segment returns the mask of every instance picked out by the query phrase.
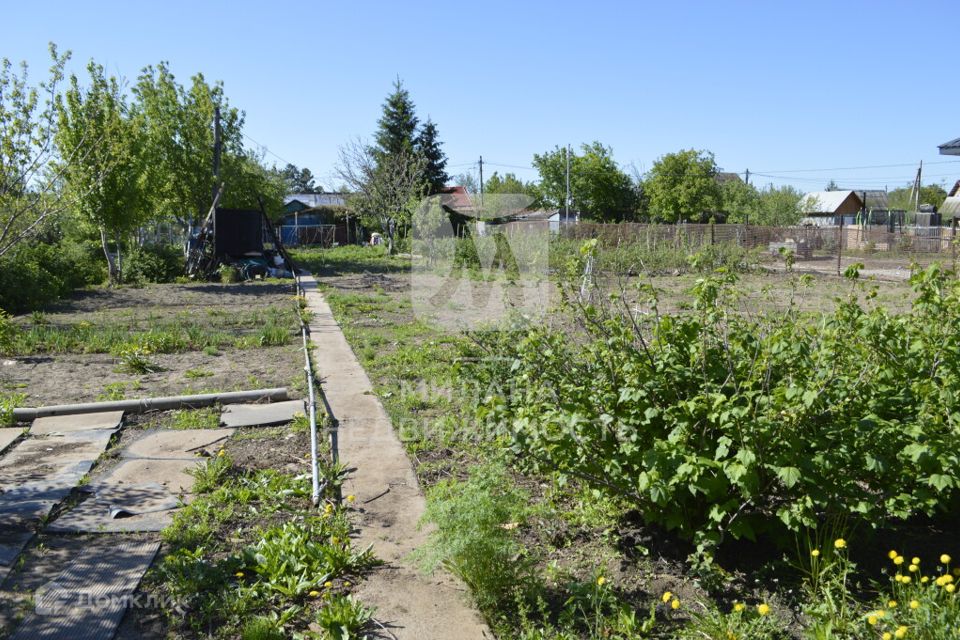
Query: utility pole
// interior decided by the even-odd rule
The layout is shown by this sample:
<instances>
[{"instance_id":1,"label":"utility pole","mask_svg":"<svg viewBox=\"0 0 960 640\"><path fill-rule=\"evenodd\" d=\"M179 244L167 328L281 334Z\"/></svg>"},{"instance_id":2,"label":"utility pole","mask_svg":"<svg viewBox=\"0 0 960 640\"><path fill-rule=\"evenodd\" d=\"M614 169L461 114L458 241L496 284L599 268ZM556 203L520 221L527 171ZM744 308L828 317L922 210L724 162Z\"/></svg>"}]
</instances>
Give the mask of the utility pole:
<instances>
[{"instance_id":1,"label":"utility pole","mask_svg":"<svg viewBox=\"0 0 960 640\"><path fill-rule=\"evenodd\" d=\"M915 210L915 211L919 211L920 190L922 183L922 159L921 161L918 170L916 182Z\"/></svg>"},{"instance_id":2,"label":"utility pole","mask_svg":"<svg viewBox=\"0 0 960 640\"><path fill-rule=\"evenodd\" d=\"M745 172L745 184L748 185L749 185L750 176L750 172L749 169L746 169Z\"/></svg>"},{"instance_id":3,"label":"utility pole","mask_svg":"<svg viewBox=\"0 0 960 640\"><path fill-rule=\"evenodd\" d=\"M565 210L565 221L569 219L569 209L571 197L570 194L570 145L568 144L565 149L566 180Z\"/></svg>"},{"instance_id":4,"label":"utility pole","mask_svg":"<svg viewBox=\"0 0 960 640\"><path fill-rule=\"evenodd\" d=\"M215 199L219 187L220 177L221 151L222 142L221 141L221 115L219 106L215 107L214 122L214 127L213 172L214 178L212 190L212 199Z\"/></svg>"},{"instance_id":5,"label":"utility pole","mask_svg":"<svg viewBox=\"0 0 960 640\"><path fill-rule=\"evenodd\" d=\"M480 201L481 209L483 206L484 183L483 174L483 160L481 155L479 159L479 170L480 192Z\"/></svg>"}]
</instances>

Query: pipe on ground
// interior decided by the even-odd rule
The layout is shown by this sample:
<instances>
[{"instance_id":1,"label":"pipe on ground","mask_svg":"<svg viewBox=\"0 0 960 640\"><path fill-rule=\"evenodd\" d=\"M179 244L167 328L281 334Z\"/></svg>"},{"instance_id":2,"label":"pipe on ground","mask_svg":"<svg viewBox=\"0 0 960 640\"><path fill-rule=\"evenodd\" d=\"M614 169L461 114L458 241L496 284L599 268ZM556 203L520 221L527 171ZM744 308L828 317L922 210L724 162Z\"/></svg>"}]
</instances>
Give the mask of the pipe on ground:
<instances>
[{"instance_id":1,"label":"pipe on ground","mask_svg":"<svg viewBox=\"0 0 960 640\"><path fill-rule=\"evenodd\" d=\"M36 408L17 408L13 410L14 420L25 422L42 417L93 413L112 411L123 411L127 413L141 413L153 410L169 410L185 408L195 408L216 405L247 403L265 400L272 402L284 401L288 399L288 390L284 387L234 392L230 392L112 401L49 406Z\"/></svg>"}]
</instances>

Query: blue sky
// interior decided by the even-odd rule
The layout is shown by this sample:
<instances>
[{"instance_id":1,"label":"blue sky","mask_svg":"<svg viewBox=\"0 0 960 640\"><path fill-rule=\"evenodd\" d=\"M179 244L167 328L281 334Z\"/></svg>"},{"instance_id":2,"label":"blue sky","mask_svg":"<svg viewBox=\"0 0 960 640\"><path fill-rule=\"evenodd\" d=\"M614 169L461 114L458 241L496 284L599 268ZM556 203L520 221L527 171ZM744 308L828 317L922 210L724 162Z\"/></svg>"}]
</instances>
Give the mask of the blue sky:
<instances>
[{"instance_id":1,"label":"blue sky","mask_svg":"<svg viewBox=\"0 0 960 640\"><path fill-rule=\"evenodd\" d=\"M268 160L309 167L329 189L338 147L353 136L370 137L393 79L400 75L423 116L436 120L454 174L468 169L483 154L486 171L510 171L531 180L531 155L565 144L598 140L612 147L618 163L645 171L662 154L685 148L708 149L726 171L761 173L753 183L791 183L806 191L820 189L831 179L850 188L892 188L912 181L918 161L925 161L925 183L960 180L960 162L937 154L937 145L960 135L960 84L956 80L957 54L949 35L956 8L947 2L595 2L275 2L162 2L7 3L0 56L29 62L37 80L46 66L47 41L73 51L76 71L91 57L132 82L143 66L165 59L182 83L199 70L210 80L223 80L230 102L246 111L248 136L269 148Z\"/></svg>"}]
</instances>

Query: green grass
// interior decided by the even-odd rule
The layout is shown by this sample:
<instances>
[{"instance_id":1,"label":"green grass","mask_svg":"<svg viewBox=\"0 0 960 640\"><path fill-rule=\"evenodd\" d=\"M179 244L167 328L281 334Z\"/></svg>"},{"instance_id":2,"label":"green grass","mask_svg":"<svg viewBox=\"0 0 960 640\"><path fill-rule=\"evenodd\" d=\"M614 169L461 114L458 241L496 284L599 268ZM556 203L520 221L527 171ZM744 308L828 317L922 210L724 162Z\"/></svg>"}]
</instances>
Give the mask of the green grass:
<instances>
[{"instance_id":1,"label":"green grass","mask_svg":"<svg viewBox=\"0 0 960 640\"><path fill-rule=\"evenodd\" d=\"M221 411L219 407L205 407L207 408L180 410L174 412L172 420L169 425L169 428L177 430L202 429L214 429L219 427Z\"/></svg>"}]
</instances>

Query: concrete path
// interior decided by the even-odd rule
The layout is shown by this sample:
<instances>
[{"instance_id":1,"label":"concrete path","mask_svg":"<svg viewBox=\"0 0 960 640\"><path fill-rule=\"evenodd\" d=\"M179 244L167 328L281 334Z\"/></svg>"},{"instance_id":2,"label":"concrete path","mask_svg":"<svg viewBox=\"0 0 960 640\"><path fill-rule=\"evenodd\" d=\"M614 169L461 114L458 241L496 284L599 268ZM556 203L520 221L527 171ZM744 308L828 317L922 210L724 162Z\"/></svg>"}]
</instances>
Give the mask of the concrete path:
<instances>
[{"instance_id":1,"label":"concrete path","mask_svg":"<svg viewBox=\"0 0 960 640\"><path fill-rule=\"evenodd\" d=\"M426 541L426 534L417 527L425 507L425 501L410 462L364 370L355 356L312 277L306 276L302 280L308 307L313 316L310 326L316 370L334 414L339 421L339 451L341 459L349 466L356 468L344 485L345 494L354 494L359 518L356 545L361 548L371 544L377 557L387 563L358 586L357 595L364 604L376 607L376 616L401 640L467 640L493 637L477 612L470 607L466 587L447 575L424 576L405 557Z\"/></svg>"}]
</instances>

